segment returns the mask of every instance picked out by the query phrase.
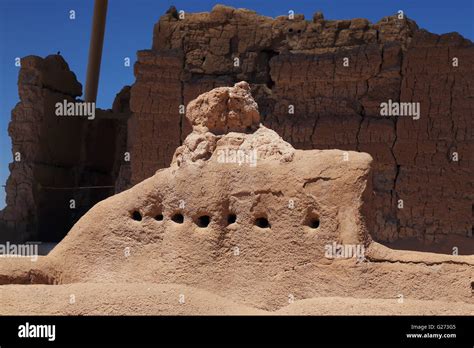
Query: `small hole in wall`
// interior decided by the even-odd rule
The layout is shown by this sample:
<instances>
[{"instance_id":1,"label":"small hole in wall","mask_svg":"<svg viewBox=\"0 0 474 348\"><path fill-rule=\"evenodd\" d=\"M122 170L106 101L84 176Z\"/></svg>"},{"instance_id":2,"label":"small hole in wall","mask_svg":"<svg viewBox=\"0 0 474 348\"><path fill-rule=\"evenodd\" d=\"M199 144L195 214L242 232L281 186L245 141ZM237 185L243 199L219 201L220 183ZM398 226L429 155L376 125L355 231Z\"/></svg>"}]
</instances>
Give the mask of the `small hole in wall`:
<instances>
[{"instance_id":1,"label":"small hole in wall","mask_svg":"<svg viewBox=\"0 0 474 348\"><path fill-rule=\"evenodd\" d=\"M315 211L311 211L311 209L307 214L307 215L304 221L304 225L305 225L312 229L318 229L320 226L320 220L319 213L318 215Z\"/></svg>"},{"instance_id":2,"label":"small hole in wall","mask_svg":"<svg viewBox=\"0 0 474 348\"><path fill-rule=\"evenodd\" d=\"M236 215L234 214L229 214L227 220L227 222L229 225L235 223L236 221Z\"/></svg>"},{"instance_id":3,"label":"small hole in wall","mask_svg":"<svg viewBox=\"0 0 474 348\"><path fill-rule=\"evenodd\" d=\"M204 228L208 226L210 222L210 217L206 215L199 217L196 222L199 227Z\"/></svg>"},{"instance_id":4,"label":"small hole in wall","mask_svg":"<svg viewBox=\"0 0 474 348\"><path fill-rule=\"evenodd\" d=\"M474 281L472 282L471 283L471 290L474 294Z\"/></svg>"},{"instance_id":5,"label":"small hole in wall","mask_svg":"<svg viewBox=\"0 0 474 348\"><path fill-rule=\"evenodd\" d=\"M155 220L160 221L162 221L164 217L163 218L163 214L158 214L155 216Z\"/></svg>"},{"instance_id":6,"label":"small hole in wall","mask_svg":"<svg viewBox=\"0 0 474 348\"><path fill-rule=\"evenodd\" d=\"M303 31L300 29L298 29L297 32L299 34Z\"/></svg>"},{"instance_id":7,"label":"small hole in wall","mask_svg":"<svg viewBox=\"0 0 474 348\"><path fill-rule=\"evenodd\" d=\"M177 213L172 216L172 221L176 223L182 224L184 221L184 217L181 213Z\"/></svg>"},{"instance_id":8,"label":"small hole in wall","mask_svg":"<svg viewBox=\"0 0 474 348\"><path fill-rule=\"evenodd\" d=\"M132 214L132 219L136 221L140 221L142 220L142 216L139 211L134 211Z\"/></svg>"},{"instance_id":9,"label":"small hole in wall","mask_svg":"<svg viewBox=\"0 0 474 348\"><path fill-rule=\"evenodd\" d=\"M267 218L264 217L260 217L255 220L255 225L261 228L270 228L270 224Z\"/></svg>"},{"instance_id":10,"label":"small hole in wall","mask_svg":"<svg viewBox=\"0 0 474 348\"><path fill-rule=\"evenodd\" d=\"M291 28L289 28L288 32L291 33L293 32L293 29Z\"/></svg>"},{"instance_id":11,"label":"small hole in wall","mask_svg":"<svg viewBox=\"0 0 474 348\"><path fill-rule=\"evenodd\" d=\"M309 221L308 226L313 229L317 229L319 227L320 223L319 219L317 218L311 218Z\"/></svg>"}]
</instances>

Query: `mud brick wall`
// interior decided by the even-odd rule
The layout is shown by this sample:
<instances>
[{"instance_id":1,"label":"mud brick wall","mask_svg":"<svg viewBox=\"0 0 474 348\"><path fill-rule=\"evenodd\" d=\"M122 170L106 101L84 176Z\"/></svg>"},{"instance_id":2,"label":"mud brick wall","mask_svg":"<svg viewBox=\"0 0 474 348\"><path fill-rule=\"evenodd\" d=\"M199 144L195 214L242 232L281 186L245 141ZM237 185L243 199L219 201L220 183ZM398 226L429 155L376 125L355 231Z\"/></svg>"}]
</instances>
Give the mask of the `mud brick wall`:
<instances>
[{"instance_id":1,"label":"mud brick wall","mask_svg":"<svg viewBox=\"0 0 474 348\"><path fill-rule=\"evenodd\" d=\"M130 106L133 114L128 123L128 145L132 158L129 173L129 184L136 184L170 163L174 150L191 130L179 108L200 94L218 86L229 86L240 80L248 81L264 119L263 123L276 131L296 148L307 149L335 148L368 152L374 157L373 176L375 222L371 233L376 240L389 241L414 237L428 241L436 240L448 235L472 236L474 192L473 187L473 174L474 44L455 33L440 36L423 31L410 19L391 16L373 24L364 19L342 20L325 20L319 12L310 21L301 16L271 18L260 16L251 11L217 6L209 13L185 14L185 19L178 19L176 13L168 13L155 25L152 49L138 52L138 60L135 66L136 81L131 90ZM408 117L380 117L380 103L390 100L397 102L420 102L421 116L418 121ZM451 63L455 56L460 64L456 67ZM403 209L398 208L399 200L403 200ZM455 151L459 161L452 161ZM294 110L294 114L288 113L290 105ZM346 57L350 65L342 65Z\"/></svg>"},{"instance_id":2,"label":"mud brick wall","mask_svg":"<svg viewBox=\"0 0 474 348\"><path fill-rule=\"evenodd\" d=\"M62 57L58 55L52 55L44 58L29 56L22 59L18 82L20 101L12 111L12 117L9 127L9 134L12 140L12 156L14 160L10 165L10 174L6 186L6 207L0 213L0 241L35 241L52 242L61 240L77 220L95 203L113 194L115 181L120 164L116 159L123 157L126 141L126 121L114 118L114 112L99 113L96 109L96 119L91 121L84 117L56 117L55 112L55 104L64 100L71 102L78 101L77 97L82 94L82 87ZM115 112L120 113L129 107L121 102L120 96L127 93L126 87L119 95L114 106ZM88 189L80 187L108 186L110 188ZM70 199L75 199L75 208L71 210Z\"/></svg>"}]
</instances>

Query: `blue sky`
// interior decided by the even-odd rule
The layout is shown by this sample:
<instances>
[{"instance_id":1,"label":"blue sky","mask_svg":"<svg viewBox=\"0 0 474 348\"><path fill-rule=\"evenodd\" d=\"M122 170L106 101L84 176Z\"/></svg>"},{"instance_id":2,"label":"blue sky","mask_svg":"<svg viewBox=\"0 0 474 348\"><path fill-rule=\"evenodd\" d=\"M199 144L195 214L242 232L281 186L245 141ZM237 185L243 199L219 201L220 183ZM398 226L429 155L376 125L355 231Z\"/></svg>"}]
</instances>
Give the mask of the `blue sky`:
<instances>
[{"instance_id":1,"label":"blue sky","mask_svg":"<svg viewBox=\"0 0 474 348\"><path fill-rule=\"evenodd\" d=\"M134 82L133 69L137 50L151 48L153 27L160 17L172 4L187 12L197 12L208 11L217 3L254 10L261 14L273 17L288 14L289 9L303 14L310 20L314 12L322 11L327 19L367 18L374 23L384 16L395 14L401 8L409 18L414 19L420 27L439 34L455 31L474 41L474 0L300 0L290 1L272 0L222 0L218 1L202 0L171 1L153 0L110 0L109 5L97 105L103 108L110 108L114 97L121 87ZM30 55L46 56L60 51L80 81L84 86L93 6L93 0L0 0L0 185L4 185L9 174L8 165L12 160L11 142L7 132L11 111L19 100L17 88L18 68L14 64L14 58ZM5 195L4 188L0 186L0 210L4 205ZM123 67L124 57L130 57L132 63L130 68ZM76 20L69 20L69 10L76 10Z\"/></svg>"}]
</instances>

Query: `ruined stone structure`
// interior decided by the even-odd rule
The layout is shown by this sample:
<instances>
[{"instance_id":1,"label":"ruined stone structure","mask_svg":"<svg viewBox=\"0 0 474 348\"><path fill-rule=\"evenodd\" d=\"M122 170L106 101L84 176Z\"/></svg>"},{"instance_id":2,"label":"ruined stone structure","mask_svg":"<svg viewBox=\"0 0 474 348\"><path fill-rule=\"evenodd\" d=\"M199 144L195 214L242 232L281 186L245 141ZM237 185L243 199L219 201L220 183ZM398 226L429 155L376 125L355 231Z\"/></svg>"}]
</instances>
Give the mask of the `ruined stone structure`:
<instances>
[{"instance_id":1,"label":"ruined stone structure","mask_svg":"<svg viewBox=\"0 0 474 348\"><path fill-rule=\"evenodd\" d=\"M22 59L18 82L20 101L12 111L12 119L9 126L9 133L12 139L12 151L15 161L9 165L11 173L6 185L7 197L7 206L0 214L0 239L13 241L40 240L44 242L59 241L78 219L94 204L113 194L118 169L116 157L122 158L125 150L126 122L128 107L122 100L128 93L127 87L119 94L114 105L114 111L103 112L97 111L95 120L89 120L84 117L56 117L55 112L55 104L64 100L75 102L82 93L82 87L62 57L58 55L52 55L43 59L36 56L29 56ZM89 189L92 185L100 188Z\"/></svg>"},{"instance_id":2,"label":"ruined stone structure","mask_svg":"<svg viewBox=\"0 0 474 348\"><path fill-rule=\"evenodd\" d=\"M184 111L189 102L200 94L215 87L232 85L242 79L249 82L265 126L274 130L297 149L335 149L367 152L374 158L371 185L374 191L371 235L378 241L391 241L415 238L428 242L441 240L446 236L455 236L471 242L474 214L473 165L474 45L457 34L435 35L419 29L415 23L407 18L387 17L373 25L364 19L342 20L325 20L320 12L308 21L303 16L268 18L247 10L230 8L218 5L210 13L186 14L183 20L170 10L155 26L152 49L138 52L138 60L135 66L136 83L121 95L122 104L130 106L132 115L126 123L106 119L109 135L99 121L77 121L84 129L79 131L67 121L63 129L74 129L74 138L65 131L54 140L58 152L67 148L68 163L62 163L60 154L41 161L51 167L44 185L55 185L116 184L116 192L135 185L171 163L175 149L182 144L192 129ZM51 216L41 210L29 184L20 185L23 175L14 162L8 185L8 206L2 217L11 225L26 221L47 220ZM421 109L421 118L380 116L380 103L389 102L419 102ZM19 145L21 135L13 130L23 124L14 111L12 122L13 152ZM20 73L20 90L36 90L51 94L46 84L24 87ZM107 190L86 201L84 212L95 202L114 192ZM68 179L51 179L62 168L68 172ZM117 141L122 145L104 150L103 156L96 153L106 143L111 146ZM73 97L81 93L77 86L72 92L54 87ZM45 138L35 135L32 142L46 145ZM131 162L125 164L122 154L130 151ZM90 153L80 151L86 144L94 148ZM80 142L86 138L82 134L88 134L90 143ZM114 162L106 154L115 153ZM32 70L23 64L22 71ZM18 109L27 102L23 98Z\"/></svg>"}]
</instances>

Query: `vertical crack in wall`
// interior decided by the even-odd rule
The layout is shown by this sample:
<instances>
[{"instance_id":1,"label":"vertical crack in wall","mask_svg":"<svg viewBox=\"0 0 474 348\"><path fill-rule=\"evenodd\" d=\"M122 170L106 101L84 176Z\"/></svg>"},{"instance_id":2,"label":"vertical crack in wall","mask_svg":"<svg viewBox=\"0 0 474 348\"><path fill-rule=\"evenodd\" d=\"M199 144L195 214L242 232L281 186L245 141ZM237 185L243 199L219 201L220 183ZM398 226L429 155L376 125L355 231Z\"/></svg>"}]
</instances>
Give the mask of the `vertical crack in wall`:
<instances>
[{"instance_id":1,"label":"vertical crack in wall","mask_svg":"<svg viewBox=\"0 0 474 348\"><path fill-rule=\"evenodd\" d=\"M391 198L392 210L396 211L395 212L396 222L397 240L399 238L400 232L400 221L398 213L398 200L400 199L400 195L397 189L397 184L400 172L401 167L397 158L394 150L398 137L398 131L397 127L398 121L398 117L394 117L394 140L392 144L390 149L395 163L395 174L393 182L393 186ZM403 84L405 75L404 72L404 56L406 51L402 47L400 57L400 81L399 94L398 101L401 102Z\"/></svg>"}]
</instances>

